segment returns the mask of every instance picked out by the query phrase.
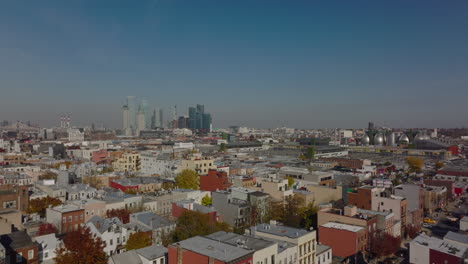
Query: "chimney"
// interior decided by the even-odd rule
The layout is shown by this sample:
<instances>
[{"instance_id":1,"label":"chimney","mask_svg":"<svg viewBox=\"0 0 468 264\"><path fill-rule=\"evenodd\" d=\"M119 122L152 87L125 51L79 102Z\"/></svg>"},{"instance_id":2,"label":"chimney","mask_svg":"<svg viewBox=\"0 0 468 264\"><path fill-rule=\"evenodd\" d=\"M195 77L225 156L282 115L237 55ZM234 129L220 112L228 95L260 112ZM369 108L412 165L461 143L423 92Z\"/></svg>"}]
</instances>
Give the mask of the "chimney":
<instances>
[{"instance_id":1,"label":"chimney","mask_svg":"<svg viewBox=\"0 0 468 264\"><path fill-rule=\"evenodd\" d=\"M344 215L347 216L351 217L357 214L357 207L355 206L346 206L344 209Z\"/></svg>"}]
</instances>

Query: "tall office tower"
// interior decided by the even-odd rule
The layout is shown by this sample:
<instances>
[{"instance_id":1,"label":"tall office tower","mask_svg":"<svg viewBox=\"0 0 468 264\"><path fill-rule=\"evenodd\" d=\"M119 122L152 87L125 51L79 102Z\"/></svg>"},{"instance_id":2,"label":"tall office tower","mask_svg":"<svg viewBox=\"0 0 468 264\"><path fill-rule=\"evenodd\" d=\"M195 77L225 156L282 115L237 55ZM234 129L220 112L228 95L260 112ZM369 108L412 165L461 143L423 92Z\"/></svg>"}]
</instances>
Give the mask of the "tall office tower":
<instances>
[{"instance_id":1,"label":"tall office tower","mask_svg":"<svg viewBox=\"0 0 468 264\"><path fill-rule=\"evenodd\" d=\"M203 114L202 115L202 128L200 129L206 130L204 131L211 132L212 130L212 119L211 114L205 113Z\"/></svg>"},{"instance_id":2,"label":"tall office tower","mask_svg":"<svg viewBox=\"0 0 468 264\"><path fill-rule=\"evenodd\" d=\"M189 129L196 129L196 112L197 112L195 107L189 107L189 115L188 119L187 126Z\"/></svg>"},{"instance_id":3,"label":"tall office tower","mask_svg":"<svg viewBox=\"0 0 468 264\"><path fill-rule=\"evenodd\" d=\"M187 122L187 127L193 130L201 130L207 132L211 132L212 124L212 118L210 114L209 113L205 113L205 109L204 105L200 105L198 103L196 107L189 107L189 116Z\"/></svg>"},{"instance_id":4,"label":"tall office tower","mask_svg":"<svg viewBox=\"0 0 468 264\"><path fill-rule=\"evenodd\" d=\"M122 108L123 118L123 128L122 126L123 131L126 136L130 136L132 133L130 123L130 114L129 107L126 105L125 104Z\"/></svg>"},{"instance_id":5,"label":"tall office tower","mask_svg":"<svg viewBox=\"0 0 468 264\"><path fill-rule=\"evenodd\" d=\"M130 128L133 130L136 126L136 116L137 110L136 97L134 96L127 96L127 100L126 104L129 109L130 122Z\"/></svg>"},{"instance_id":6,"label":"tall office tower","mask_svg":"<svg viewBox=\"0 0 468 264\"><path fill-rule=\"evenodd\" d=\"M148 108L148 100L146 98L142 98L140 104L140 106L143 112L144 112L146 128L150 128L151 122L151 117L150 112Z\"/></svg>"},{"instance_id":7,"label":"tall office tower","mask_svg":"<svg viewBox=\"0 0 468 264\"><path fill-rule=\"evenodd\" d=\"M156 124L157 117L156 116L156 110L155 108L151 117L151 127L149 128L154 129L155 129L157 125Z\"/></svg>"},{"instance_id":8,"label":"tall office tower","mask_svg":"<svg viewBox=\"0 0 468 264\"><path fill-rule=\"evenodd\" d=\"M164 128L164 117L163 117L164 115L162 107L160 110L159 108L159 127Z\"/></svg>"},{"instance_id":9,"label":"tall office tower","mask_svg":"<svg viewBox=\"0 0 468 264\"><path fill-rule=\"evenodd\" d=\"M139 132L145 130L146 126L146 121L144 112L142 108L140 106L139 109L137 113L137 133L136 131L137 136L141 133Z\"/></svg>"}]
</instances>

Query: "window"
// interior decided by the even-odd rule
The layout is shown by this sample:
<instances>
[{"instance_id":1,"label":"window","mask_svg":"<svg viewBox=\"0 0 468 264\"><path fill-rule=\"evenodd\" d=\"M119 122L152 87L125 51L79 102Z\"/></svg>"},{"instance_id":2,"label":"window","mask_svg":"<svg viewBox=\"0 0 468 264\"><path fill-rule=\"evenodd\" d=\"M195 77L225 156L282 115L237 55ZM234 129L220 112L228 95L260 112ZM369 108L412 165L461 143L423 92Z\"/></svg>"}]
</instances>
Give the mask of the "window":
<instances>
[{"instance_id":1,"label":"window","mask_svg":"<svg viewBox=\"0 0 468 264\"><path fill-rule=\"evenodd\" d=\"M63 217L62 222L65 223L66 223L66 217Z\"/></svg>"},{"instance_id":2,"label":"window","mask_svg":"<svg viewBox=\"0 0 468 264\"><path fill-rule=\"evenodd\" d=\"M117 244L120 244L120 238L118 236L117 240Z\"/></svg>"},{"instance_id":3,"label":"window","mask_svg":"<svg viewBox=\"0 0 468 264\"><path fill-rule=\"evenodd\" d=\"M45 252L44 254L44 258L48 258L48 252Z\"/></svg>"},{"instance_id":4,"label":"window","mask_svg":"<svg viewBox=\"0 0 468 264\"><path fill-rule=\"evenodd\" d=\"M113 239L110 239L110 245L113 245Z\"/></svg>"},{"instance_id":5,"label":"window","mask_svg":"<svg viewBox=\"0 0 468 264\"><path fill-rule=\"evenodd\" d=\"M16 261L17 263L21 263L22 261L22 253L18 253L16 256Z\"/></svg>"},{"instance_id":6,"label":"window","mask_svg":"<svg viewBox=\"0 0 468 264\"><path fill-rule=\"evenodd\" d=\"M68 219L69 222L72 222L73 221L73 217L71 216L69 216Z\"/></svg>"},{"instance_id":7,"label":"window","mask_svg":"<svg viewBox=\"0 0 468 264\"><path fill-rule=\"evenodd\" d=\"M35 258L34 257L34 249L32 249L28 251L28 260Z\"/></svg>"},{"instance_id":8,"label":"window","mask_svg":"<svg viewBox=\"0 0 468 264\"><path fill-rule=\"evenodd\" d=\"M83 214L80 214L80 220L83 220Z\"/></svg>"}]
</instances>

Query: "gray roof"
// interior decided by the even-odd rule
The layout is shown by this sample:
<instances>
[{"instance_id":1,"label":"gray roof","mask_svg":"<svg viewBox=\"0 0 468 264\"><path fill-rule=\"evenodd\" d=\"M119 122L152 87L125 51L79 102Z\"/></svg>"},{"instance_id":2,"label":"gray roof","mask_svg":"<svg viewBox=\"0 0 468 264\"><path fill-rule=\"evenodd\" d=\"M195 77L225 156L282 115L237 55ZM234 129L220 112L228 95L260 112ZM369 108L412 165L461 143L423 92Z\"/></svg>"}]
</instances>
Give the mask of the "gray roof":
<instances>
[{"instance_id":1,"label":"gray roof","mask_svg":"<svg viewBox=\"0 0 468 264\"><path fill-rule=\"evenodd\" d=\"M12 233L3 235L1 237L1 242L5 248L9 247L13 249L18 249L27 247L31 247L37 244L36 242L33 242L31 238L26 232L22 231L17 231Z\"/></svg>"},{"instance_id":2,"label":"gray roof","mask_svg":"<svg viewBox=\"0 0 468 264\"><path fill-rule=\"evenodd\" d=\"M444 236L443 240L449 240L465 244L468 246L468 235L463 234L450 231Z\"/></svg>"},{"instance_id":3,"label":"gray roof","mask_svg":"<svg viewBox=\"0 0 468 264\"><path fill-rule=\"evenodd\" d=\"M330 248L329 246L322 244L317 244L316 251L316 255L318 255L329 250Z\"/></svg>"},{"instance_id":4,"label":"gray roof","mask_svg":"<svg viewBox=\"0 0 468 264\"><path fill-rule=\"evenodd\" d=\"M153 229L157 229L163 227L169 226L175 224L175 222L169 220L150 211L145 211L147 212L143 212L135 213L130 215L130 221L132 222L136 221Z\"/></svg>"},{"instance_id":5,"label":"gray roof","mask_svg":"<svg viewBox=\"0 0 468 264\"><path fill-rule=\"evenodd\" d=\"M275 239L264 237L261 238L268 241L270 241L277 244L278 246L277 252L278 254L289 248L297 246L298 245L287 241L276 239Z\"/></svg>"},{"instance_id":6,"label":"gray roof","mask_svg":"<svg viewBox=\"0 0 468 264\"><path fill-rule=\"evenodd\" d=\"M248 255L252 255L255 251L241 248L224 243L220 243L217 241L207 238L196 236L179 242L173 245L177 246L177 245L187 250L198 253L205 256L211 257L220 261L226 262L235 260Z\"/></svg>"},{"instance_id":7,"label":"gray roof","mask_svg":"<svg viewBox=\"0 0 468 264\"><path fill-rule=\"evenodd\" d=\"M262 224L256 226L251 228L253 235L255 235L255 232L259 232L271 234L277 236L293 238L298 238L310 233L309 231L302 229L295 228L281 225L278 225L262 223Z\"/></svg>"},{"instance_id":8,"label":"gray roof","mask_svg":"<svg viewBox=\"0 0 468 264\"><path fill-rule=\"evenodd\" d=\"M90 223L91 225L92 223L101 234L107 231L109 227L113 224L115 224L119 226L123 226L123 224L120 220L119 218L115 217L108 219L107 218L105 219L98 216L94 216L89 220L88 220L86 224Z\"/></svg>"},{"instance_id":9,"label":"gray roof","mask_svg":"<svg viewBox=\"0 0 468 264\"><path fill-rule=\"evenodd\" d=\"M153 245L148 247L147 247L136 250L137 254L138 254L145 258L149 260L153 260L164 256L167 254L168 250L166 247L159 245Z\"/></svg>"},{"instance_id":10,"label":"gray roof","mask_svg":"<svg viewBox=\"0 0 468 264\"><path fill-rule=\"evenodd\" d=\"M142 260L141 259L138 255L135 250L131 250L123 253L114 255L110 257L110 258L114 264L130 264L128 263L137 264L143 264Z\"/></svg>"},{"instance_id":11,"label":"gray roof","mask_svg":"<svg viewBox=\"0 0 468 264\"><path fill-rule=\"evenodd\" d=\"M468 222L468 216L464 216L464 217L460 219L460 221L467 222Z\"/></svg>"},{"instance_id":12,"label":"gray roof","mask_svg":"<svg viewBox=\"0 0 468 264\"><path fill-rule=\"evenodd\" d=\"M241 235L233 233L229 233L222 231L214 233L204 237L208 238L235 246L241 247L245 249L260 250L271 246L276 243L263 239L250 236Z\"/></svg>"}]
</instances>

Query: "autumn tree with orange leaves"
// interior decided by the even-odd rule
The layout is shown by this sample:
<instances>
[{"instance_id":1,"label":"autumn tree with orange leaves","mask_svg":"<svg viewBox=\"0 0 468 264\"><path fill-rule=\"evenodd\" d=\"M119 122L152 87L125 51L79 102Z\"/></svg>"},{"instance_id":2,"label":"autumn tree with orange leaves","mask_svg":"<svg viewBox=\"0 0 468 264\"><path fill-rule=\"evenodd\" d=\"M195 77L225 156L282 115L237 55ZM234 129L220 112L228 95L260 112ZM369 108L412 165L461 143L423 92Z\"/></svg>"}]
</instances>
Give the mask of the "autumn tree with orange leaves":
<instances>
[{"instance_id":1,"label":"autumn tree with orange leaves","mask_svg":"<svg viewBox=\"0 0 468 264\"><path fill-rule=\"evenodd\" d=\"M42 217L45 217L46 213L46 209L50 206L54 207L62 204L62 201L56 198L55 198L48 196L41 198L33 199L29 201L29 207L27 211L28 214L37 213Z\"/></svg>"},{"instance_id":2,"label":"autumn tree with orange leaves","mask_svg":"<svg viewBox=\"0 0 468 264\"><path fill-rule=\"evenodd\" d=\"M77 264L108 264L108 258L104 250L106 244L98 237L94 238L89 229L90 228L85 228L79 227L78 230L67 233L63 239L63 242L56 252L55 264L68 264L72 263Z\"/></svg>"},{"instance_id":3,"label":"autumn tree with orange leaves","mask_svg":"<svg viewBox=\"0 0 468 264\"><path fill-rule=\"evenodd\" d=\"M115 217L119 218L120 220L123 224L127 224L129 221L129 217L131 213L129 210L125 209L113 209L106 212L106 218L110 218Z\"/></svg>"}]
</instances>

